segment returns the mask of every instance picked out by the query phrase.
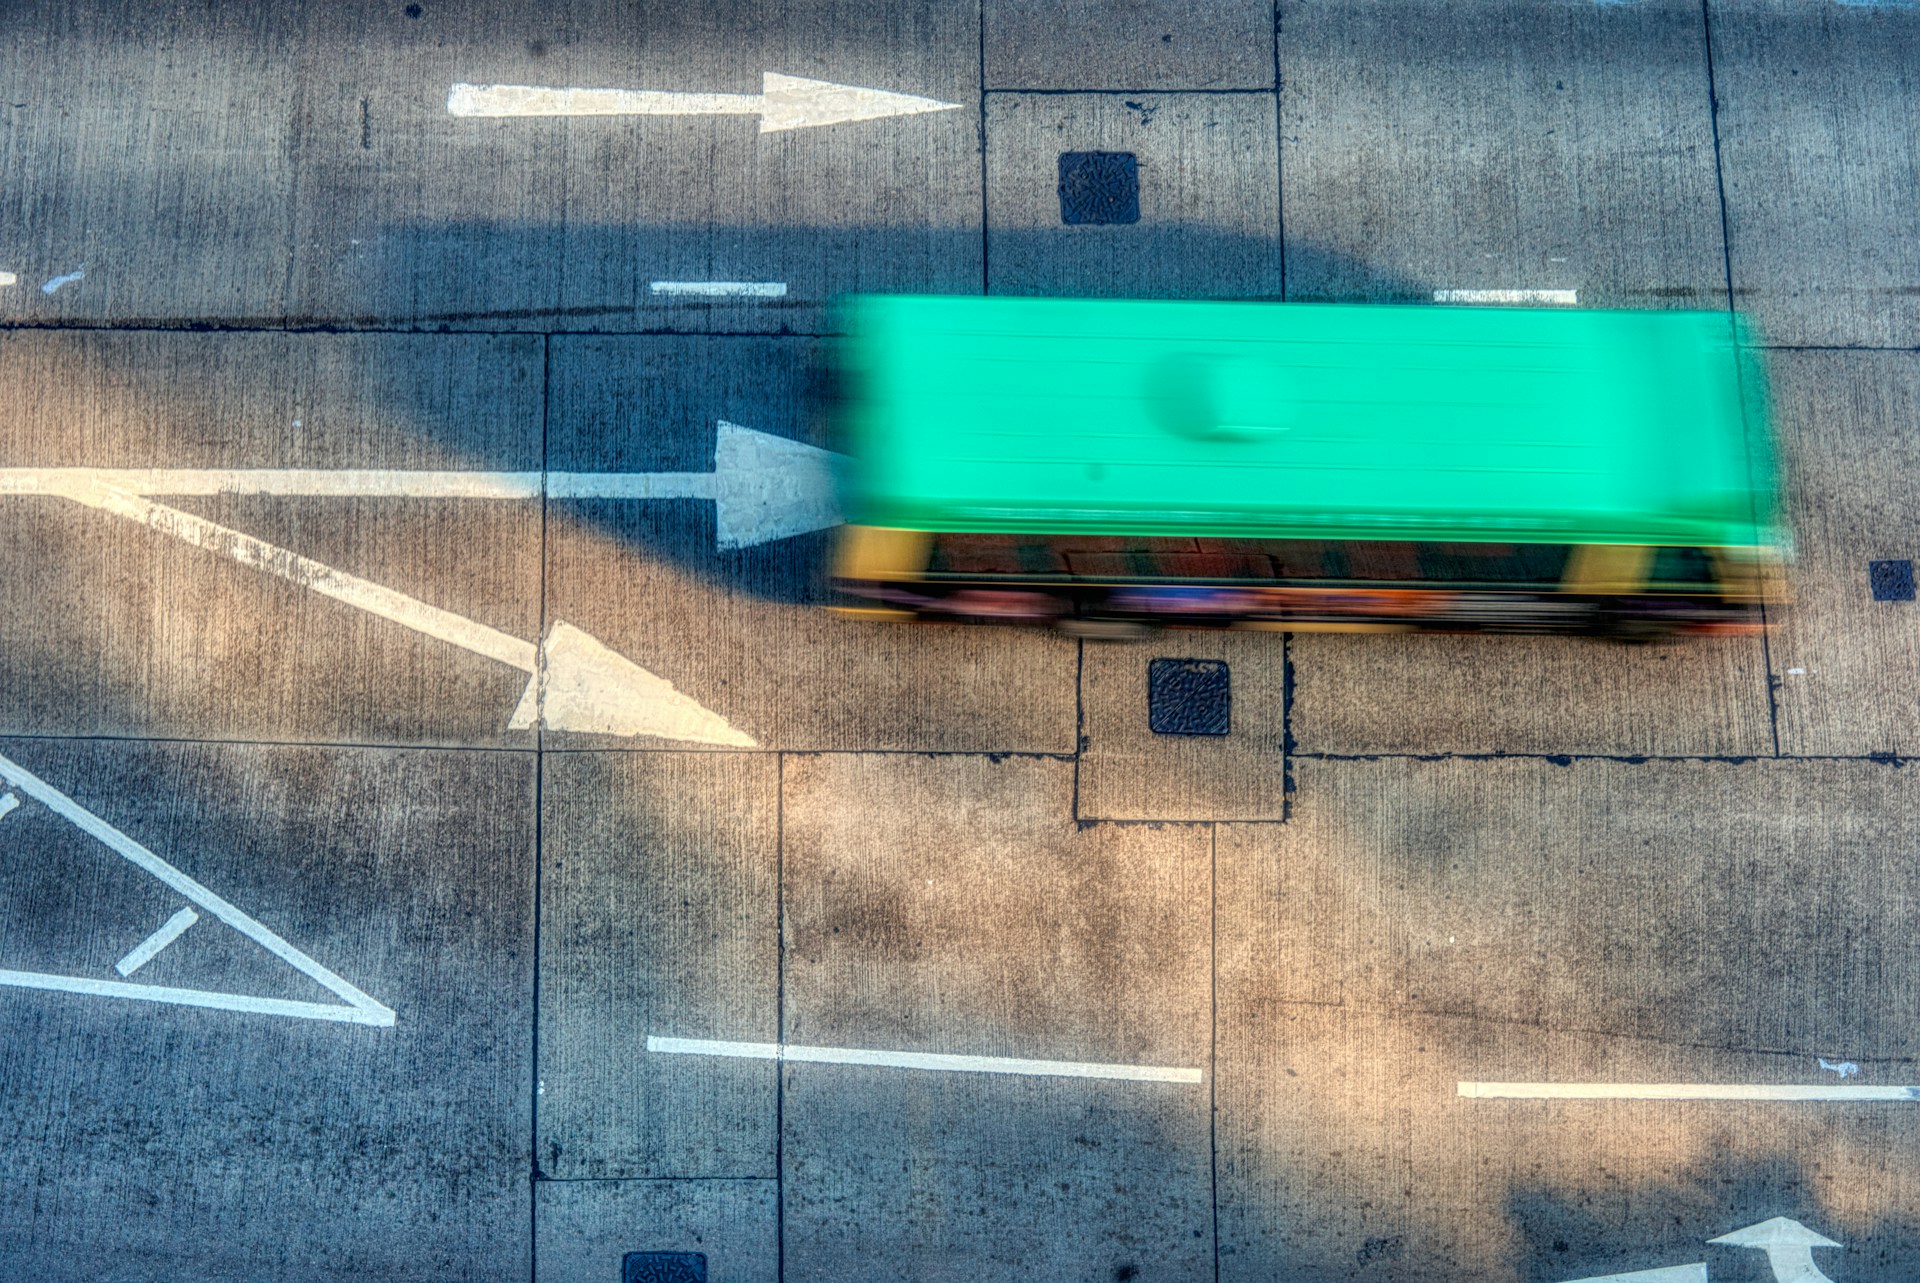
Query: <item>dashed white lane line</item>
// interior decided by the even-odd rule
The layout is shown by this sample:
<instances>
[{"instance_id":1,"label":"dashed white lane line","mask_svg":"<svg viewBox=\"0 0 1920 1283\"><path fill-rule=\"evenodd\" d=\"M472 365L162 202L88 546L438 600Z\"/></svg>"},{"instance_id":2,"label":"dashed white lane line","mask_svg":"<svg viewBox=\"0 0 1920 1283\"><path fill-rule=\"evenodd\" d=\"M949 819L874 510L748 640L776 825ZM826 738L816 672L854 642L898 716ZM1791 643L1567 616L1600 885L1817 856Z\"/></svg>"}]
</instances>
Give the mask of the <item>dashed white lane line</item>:
<instances>
[{"instance_id":1,"label":"dashed white lane line","mask_svg":"<svg viewBox=\"0 0 1920 1283\"><path fill-rule=\"evenodd\" d=\"M115 970L124 977L130 976L176 940L200 919L193 909L184 907L173 915L155 932L132 950L116 964Z\"/></svg>"},{"instance_id":2,"label":"dashed white lane line","mask_svg":"<svg viewBox=\"0 0 1920 1283\"><path fill-rule=\"evenodd\" d=\"M705 281L655 281L650 283L650 292L656 295L672 297L769 298L784 298L789 290L785 282Z\"/></svg>"},{"instance_id":3,"label":"dashed white lane line","mask_svg":"<svg viewBox=\"0 0 1920 1283\"><path fill-rule=\"evenodd\" d=\"M85 267L83 265L72 272L56 276L46 281L41 287L43 294L50 295L67 285L79 282L85 278Z\"/></svg>"},{"instance_id":4,"label":"dashed white lane line","mask_svg":"<svg viewBox=\"0 0 1920 1283\"><path fill-rule=\"evenodd\" d=\"M1577 306L1577 290L1567 289L1454 289L1434 291L1433 300L1438 303Z\"/></svg>"},{"instance_id":5,"label":"dashed white lane line","mask_svg":"<svg viewBox=\"0 0 1920 1283\"><path fill-rule=\"evenodd\" d=\"M11 286L17 284L18 278L16 274L12 272L0 271L0 287Z\"/></svg>"},{"instance_id":6,"label":"dashed white lane line","mask_svg":"<svg viewBox=\"0 0 1920 1283\"><path fill-rule=\"evenodd\" d=\"M1845 1102L1895 1101L1906 1102L1920 1101L1920 1085L1835 1085L1679 1083L1590 1083L1484 1082L1461 1081L1457 1084L1459 1097L1479 1099L1552 1099L1577 1100Z\"/></svg>"},{"instance_id":7,"label":"dashed white lane line","mask_svg":"<svg viewBox=\"0 0 1920 1283\"><path fill-rule=\"evenodd\" d=\"M1203 1082L1200 1068L1146 1066L930 1053L901 1052L772 1043L759 1043L647 1036L647 1050L652 1053L698 1055L942 1071L1188 1083Z\"/></svg>"}]
</instances>

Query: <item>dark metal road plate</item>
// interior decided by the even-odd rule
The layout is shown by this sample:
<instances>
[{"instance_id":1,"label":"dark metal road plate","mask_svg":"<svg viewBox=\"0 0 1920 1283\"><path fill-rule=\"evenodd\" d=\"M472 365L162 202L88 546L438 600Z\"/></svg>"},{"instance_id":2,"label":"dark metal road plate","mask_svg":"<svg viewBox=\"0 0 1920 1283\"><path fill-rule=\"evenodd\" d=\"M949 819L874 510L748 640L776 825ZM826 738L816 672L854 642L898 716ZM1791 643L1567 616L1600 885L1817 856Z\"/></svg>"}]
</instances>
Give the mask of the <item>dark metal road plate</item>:
<instances>
[{"instance_id":1,"label":"dark metal road plate","mask_svg":"<svg viewBox=\"0 0 1920 1283\"><path fill-rule=\"evenodd\" d=\"M1151 730L1159 734L1224 736L1230 732L1230 673L1225 661L1164 658L1149 661L1149 717Z\"/></svg>"},{"instance_id":2,"label":"dark metal road plate","mask_svg":"<svg viewBox=\"0 0 1920 1283\"><path fill-rule=\"evenodd\" d=\"M1135 224L1140 219L1137 157L1133 153L1111 152L1066 152L1059 155L1059 194L1062 223L1070 225Z\"/></svg>"},{"instance_id":3,"label":"dark metal road plate","mask_svg":"<svg viewBox=\"0 0 1920 1283\"><path fill-rule=\"evenodd\" d=\"M1869 580L1873 599L1877 601L1912 601L1916 599L1916 590L1913 564L1912 560L1882 560L1869 562Z\"/></svg>"},{"instance_id":4,"label":"dark metal road plate","mask_svg":"<svg viewBox=\"0 0 1920 1283\"><path fill-rule=\"evenodd\" d=\"M705 1254L696 1252L631 1252L624 1257L621 1283L707 1283L707 1270Z\"/></svg>"}]
</instances>

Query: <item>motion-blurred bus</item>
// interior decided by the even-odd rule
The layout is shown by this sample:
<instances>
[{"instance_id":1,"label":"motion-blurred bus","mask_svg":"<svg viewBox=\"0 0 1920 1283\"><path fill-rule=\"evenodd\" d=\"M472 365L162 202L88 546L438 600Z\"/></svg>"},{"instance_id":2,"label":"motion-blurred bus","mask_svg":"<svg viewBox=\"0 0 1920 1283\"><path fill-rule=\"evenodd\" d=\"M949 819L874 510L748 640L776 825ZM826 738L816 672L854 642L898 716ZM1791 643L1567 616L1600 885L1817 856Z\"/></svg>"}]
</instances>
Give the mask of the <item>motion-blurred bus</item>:
<instances>
[{"instance_id":1,"label":"motion-blurred bus","mask_svg":"<svg viewBox=\"0 0 1920 1283\"><path fill-rule=\"evenodd\" d=\"M1763 367L1739 320L1719 312L881 296L846 303L831 409L852 462L843 486L844 530L833 575L841 612L862 618L1042 624L1084 636L1129 637L1170 625L1311 631L1579 631L1630 640L1756 630L1779 593L1783 552Z\"/></svg>"}]
</instances>

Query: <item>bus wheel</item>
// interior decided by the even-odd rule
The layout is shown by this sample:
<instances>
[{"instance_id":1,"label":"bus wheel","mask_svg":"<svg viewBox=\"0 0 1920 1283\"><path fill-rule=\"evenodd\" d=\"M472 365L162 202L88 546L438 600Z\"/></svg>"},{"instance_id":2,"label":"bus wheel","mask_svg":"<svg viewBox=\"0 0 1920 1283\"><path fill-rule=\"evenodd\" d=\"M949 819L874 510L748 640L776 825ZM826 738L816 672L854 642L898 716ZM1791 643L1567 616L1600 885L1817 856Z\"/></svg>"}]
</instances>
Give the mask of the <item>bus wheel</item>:
<instances>
[{"instance_id":1,"label":"bus wheel","mask_svg":"<svg viewBox=\"0 0 1920 1283\"><path fill-rule=\"evenodd\" d=\"M1149 637L1157 630L1153 625L1139 621L1101 618L1070 617L1056 621L1054 628L1064 635L1087 640L1110 641L1137 641Z\"/></svg>"}]
</instances>

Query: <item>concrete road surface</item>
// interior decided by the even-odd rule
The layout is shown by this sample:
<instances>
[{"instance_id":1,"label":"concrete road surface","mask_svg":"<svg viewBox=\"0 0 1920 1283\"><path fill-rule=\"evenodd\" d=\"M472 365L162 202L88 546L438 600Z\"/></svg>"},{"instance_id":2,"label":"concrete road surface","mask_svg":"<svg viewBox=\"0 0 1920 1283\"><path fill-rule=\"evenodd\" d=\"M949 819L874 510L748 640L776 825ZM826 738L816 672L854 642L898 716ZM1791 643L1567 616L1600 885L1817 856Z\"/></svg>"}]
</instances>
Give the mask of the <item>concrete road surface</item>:
<instances>
[{"instance_id":1,"label":"concrete road surface","mask_svg":"<svg viewBox=\"0 0 1920 1283\"><path fill-rule=\"evenodd\" d=\"M1920 1272L1919 605L1875 599L1868 564L1920 558L1920 11L1895 0L1137 0L203 3L17 0L0 11L0 1279L156 1280L990 1281L1905 1280ZM1595 307L1740 309L1769 346L1796 543L1795 608L1765 637L1633 649L1571 639L1174 633L1131 647L1004 629L917 629L828 617L819 607L833 511L797 478L826 474L833 442L806 399L841 293L876 290L1426 302L1440 290L1554 291ZM1232 677L1228 735L1157 734L1146 707L1153 660L1223 663ZM1070 223L1058 197L1063 152L1133 156L1138 219ZM831 83L839 122L794 125L793 78ZM772 512L747 500L772 477L795 487Z\"/></svg>"}]
</instances>

